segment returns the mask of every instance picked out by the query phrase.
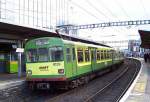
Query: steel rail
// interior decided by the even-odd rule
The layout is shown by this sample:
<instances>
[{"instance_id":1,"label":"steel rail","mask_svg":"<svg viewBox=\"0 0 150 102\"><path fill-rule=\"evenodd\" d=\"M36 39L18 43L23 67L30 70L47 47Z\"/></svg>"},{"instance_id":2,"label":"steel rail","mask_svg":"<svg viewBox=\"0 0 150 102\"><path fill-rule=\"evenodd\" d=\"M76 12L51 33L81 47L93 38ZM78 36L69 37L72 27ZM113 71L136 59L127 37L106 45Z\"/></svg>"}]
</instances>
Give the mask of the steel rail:
<instances>
[{"instance_id":1,"label":"steel rail","mask_svg":"<svg viewBox=\"0 0 150 102\"><path fill-rule=\"evenodd\" d=\"M113 80L105 86L99 90L94 94L85 100L84 102L89 102L96 96L101 93L110 86L114 83L119 79L128 71L129 67L125 67L127 68L121 73Z\"/></svg>"},{"instance_id":2,"label":"steel rail","mask_svg":"<svg viewBox=\"0 0 150 102\"><path fill-rule=\"evenodd\" d=\"M80 90L80 88L84 87L81 85L81 86L71 90L63 93L57 96L53 97L53 98L46 101L47 102L52 102L58 99L60 99L60 97L62 97L74 92ZM128 67L124 66L122 66L127 68L123 71L125 73L128 69ZM88 101L84 101L82 102L86 102ZM126 65L126 64L125 63L125 65ZM101 88L101 90L102 90L102 89ZM89 99L89 98L88 97L88 99Z\"/></svg>"},{"instance_id":3,"label":"steel rail","mask_svg":"<svg viewBox=\"0 0 150 102\"><path fill-rule=\"evenodd\" d=\"M119 102L120 100L129 88L137 75L138 71L139 73L137 62L132 61L134 62L136 67L135 66L136 70L132 78L126 88L123 92L119 97L120 98L117 98L115 102Z\"/></svg>"}]
</instances>

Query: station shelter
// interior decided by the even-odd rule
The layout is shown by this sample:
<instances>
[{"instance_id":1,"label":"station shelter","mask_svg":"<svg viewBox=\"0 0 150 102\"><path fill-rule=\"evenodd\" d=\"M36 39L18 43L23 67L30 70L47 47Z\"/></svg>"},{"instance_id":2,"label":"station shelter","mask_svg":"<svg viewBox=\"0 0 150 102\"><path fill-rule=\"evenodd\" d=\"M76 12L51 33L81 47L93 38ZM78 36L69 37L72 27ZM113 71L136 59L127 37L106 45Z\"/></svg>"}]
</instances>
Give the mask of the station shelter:
<instances>
[{"instance_id":1,"label":"station shelter","mask_svg":"<svg viewBox=\"0 0 150 102\"><path fill-rule=\"evenodd\" d=\"M2 22L0 22L0 74L7 73L18 73L18 76L21 76L22 73L25 72L25 56L24 52L16 52L16 49L24 49L25 42L29 40L30 39L41 37L45 37L60 36L59 34L54 31L53 32L49 30L40 29L32 28L29 27L16 25L8 23Z\"/></svg>"},{"instance_id":2,"label":"station shelter","mask_svg":"<svg viewBox=\"0 0 150 102\"><path fill-rule=\"evenodd\" d=\"M5 43L7 42L3 43L1 41L0 48L0 73L17 73L18 71L18 59L17 54L15 50L16 50L16 46L15 43L11 42L13 43L7 43L9 42Z\"/></svg>"},{"instance_id":3,"label":"station shelter","mask_svg":"<svg viewBox=\"0 0 150 102\"><path fill-rule=\"evenodd\" d=\"M140 44L141 47L146 49L150 49L150 31L140 30L139 29L139 33L141 38L141 46Z\"/></svg>"}]
</instances>

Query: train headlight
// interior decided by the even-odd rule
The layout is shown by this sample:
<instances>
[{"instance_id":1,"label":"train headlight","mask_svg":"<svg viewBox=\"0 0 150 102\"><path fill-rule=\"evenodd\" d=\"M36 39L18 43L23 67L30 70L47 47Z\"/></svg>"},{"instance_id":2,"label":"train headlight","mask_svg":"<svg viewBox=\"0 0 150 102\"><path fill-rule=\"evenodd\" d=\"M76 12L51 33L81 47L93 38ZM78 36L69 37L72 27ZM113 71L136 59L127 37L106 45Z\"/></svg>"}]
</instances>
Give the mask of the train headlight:
<instances>
[{"instance_id":1,"label":"train headlight","mask_svg":"<svg viewBox=\"0 0 150 102\"><path fill-rule=\"evenodd\" d=\"M64 74L64 69L58 69L58 73L60 74Z\"/></svg>"},{"instance_id":2,"label":"train headlight","mask_svg":"<svg viewBox=\"0 0 150 102\"><path fill-rule=\"evenodd\" d=\"M31 70L27 70L26 74L28 77L32 76L32 71Z\"/></svg>"}]
</instances>

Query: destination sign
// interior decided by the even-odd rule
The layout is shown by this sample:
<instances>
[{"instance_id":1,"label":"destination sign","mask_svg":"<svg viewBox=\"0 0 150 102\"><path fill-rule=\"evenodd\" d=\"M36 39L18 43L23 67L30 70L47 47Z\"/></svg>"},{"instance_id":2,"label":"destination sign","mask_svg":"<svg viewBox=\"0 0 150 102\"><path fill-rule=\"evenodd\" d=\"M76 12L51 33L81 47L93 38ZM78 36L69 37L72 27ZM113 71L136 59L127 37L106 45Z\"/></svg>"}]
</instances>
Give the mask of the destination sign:
<instances>
[{"instance_id":1,"label":"destination sign","mask_svg":"<svg viewBox=\"0 0 150 102\"><path fill-rule=\"evenodd\" d=\"M36 42L36 45L44 45L49 44L48 40L46 39L38 39L40 40L36 40L35 44Z\"/></svg>"}]
</instances>

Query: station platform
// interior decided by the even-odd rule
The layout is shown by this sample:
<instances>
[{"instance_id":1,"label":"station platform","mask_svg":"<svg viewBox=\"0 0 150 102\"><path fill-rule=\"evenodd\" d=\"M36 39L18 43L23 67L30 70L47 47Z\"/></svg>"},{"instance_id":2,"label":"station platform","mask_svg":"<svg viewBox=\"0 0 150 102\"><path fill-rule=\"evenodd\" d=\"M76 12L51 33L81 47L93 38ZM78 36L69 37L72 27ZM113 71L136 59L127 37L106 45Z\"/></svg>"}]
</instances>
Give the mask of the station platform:
<instances>
[{"instance_id":1,"label":"station platform","mask_svg":"<svg viewBox=\"0 0 150 102\"><path fill-rule=\"evenodd\" d=\"M142 61L141 62L142 67L140 71L138 76L137 77L134 81L133 83L126 93L120 101L121 102L150 102L150 62L145 63L143 59L142 58L138 60Z\"/></svg>"},{"instance_id":2,"label":"station platform","mask_svg":"<svg viewBox=\"0 0 150 102\"><path fill-rule=\"evenodd\" d=\"M15 86L23 83L25 79L25 75L23 73L22 77L18 77L18 75L16 74L0 74L0 90L5 89L9 87Z\"/></svg>"}]
</instances>

